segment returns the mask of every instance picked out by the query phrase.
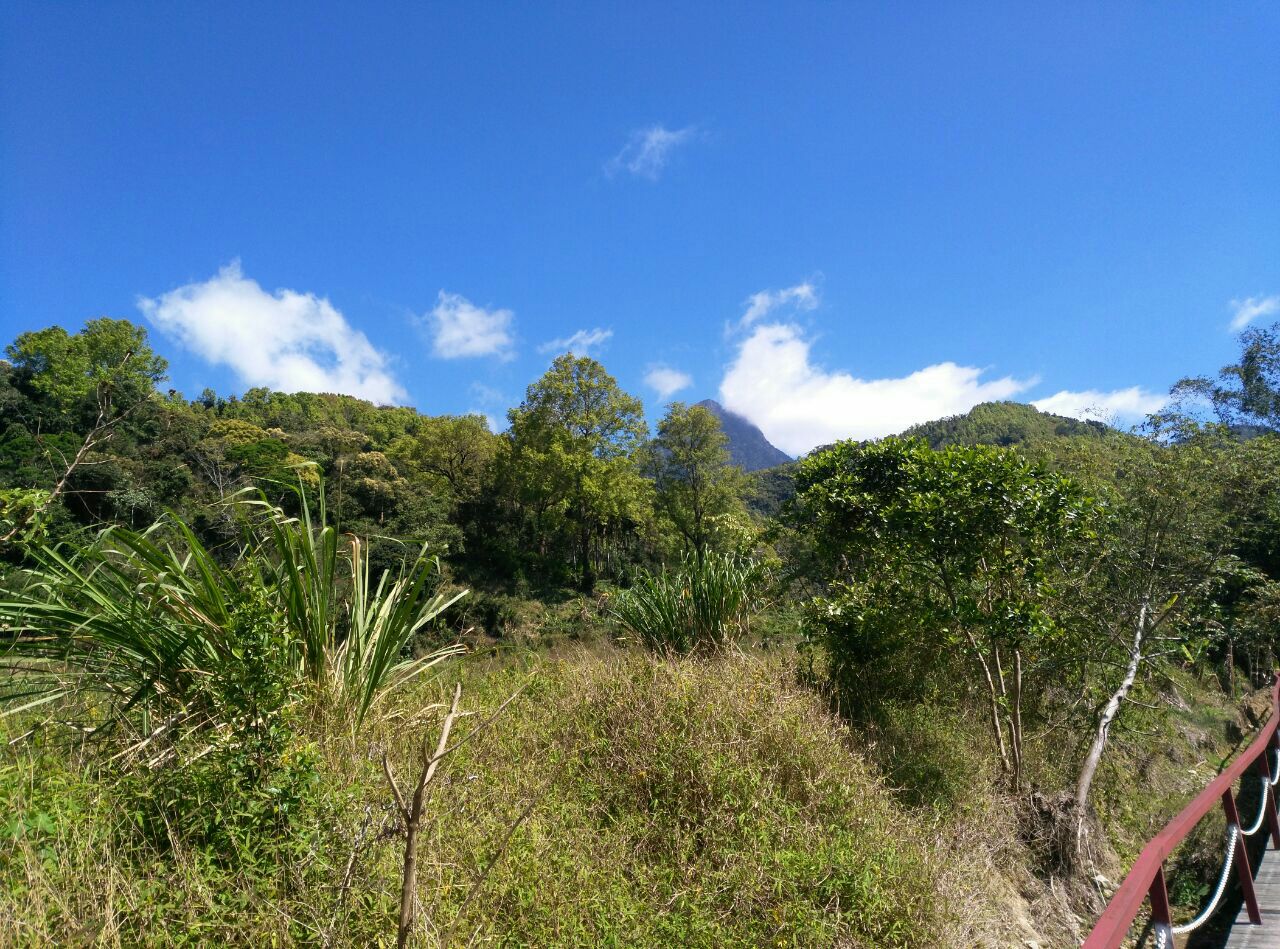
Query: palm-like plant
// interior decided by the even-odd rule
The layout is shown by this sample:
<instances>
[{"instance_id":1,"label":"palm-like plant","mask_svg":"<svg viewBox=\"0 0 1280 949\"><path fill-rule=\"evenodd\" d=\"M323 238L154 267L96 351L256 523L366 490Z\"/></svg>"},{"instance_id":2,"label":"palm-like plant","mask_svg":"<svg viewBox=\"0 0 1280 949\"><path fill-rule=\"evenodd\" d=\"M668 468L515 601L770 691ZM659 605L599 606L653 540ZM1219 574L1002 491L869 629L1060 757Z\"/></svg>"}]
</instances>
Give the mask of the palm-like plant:
<instances>
[{"instance_id":1,"label":"palm-like plant","mask_svg":"<svg viewBox=\"0 0 1280 949\"><path fill-rule=\"evenodd\" d=\"M279 607L300 649L300 673L332 694L362 719L381 694L400 686L439 661L460 651L461 647L450 647L413 660L402 658L415 635L466 594L465 590L449 597L435 591L440 562L422 547L414 558L405 558L397 575L386 571L375 577L370 568L368 545L355 535L344 534L325 522L323 503L317 520L304 494L299 518L287 518L276 508L253 501L264 513L259 522L267 550L268 586L277 591Z\"/></svg>"},{"instance_id":2,"label":"palm-like plant","mask_svg":"<svg viewBox=\"0 0 1280 949\"><path fill-rule=\"evenodd\" d=\"M246 644L237 637L235 616L247 601L264 604L278 622L271 644L274 665L300 684L306 682L337 703L359 724L382 695L460 650L452 646L415 659L406 656L414 636L464 594L445 596L435 589L440 564L424 550L404 559L398 572L372 576L366 544L323 523L323 498L317 519L303 495L301 516L292 517L261 500L236 499L249 516L241 546L231 566L225 566L180 519L169 515L143 533L118 528L105 531L96 543L74 554L48 547L34 550L35 563L0 600L0 644L12 673L6 698L23 710L71 693L105 696L115 722L137 710L148 732L155 716L192 727L217 726L236 711L218 707L216 680L235 664L249 661Z\"/></svg>"}]
</instances>

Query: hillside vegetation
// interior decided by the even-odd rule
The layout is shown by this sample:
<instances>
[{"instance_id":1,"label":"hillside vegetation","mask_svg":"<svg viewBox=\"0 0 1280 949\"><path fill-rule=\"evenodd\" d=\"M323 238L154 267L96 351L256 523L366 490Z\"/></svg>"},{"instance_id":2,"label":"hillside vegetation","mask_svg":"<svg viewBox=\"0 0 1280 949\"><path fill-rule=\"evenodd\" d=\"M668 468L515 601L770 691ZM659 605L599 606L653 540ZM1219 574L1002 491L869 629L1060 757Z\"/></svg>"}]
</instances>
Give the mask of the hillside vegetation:
<instances>
[{"instance_id":1,"label":"hillside vegetation","mask_svg":"<svg viewBox=\"0 0 1280 949\"><path fill-rule=\"evenodd\" d=\"M912 426L903 433L903 437L921 437L933 448L938 449L953 445L976 445L1023 446L1064 437L1102 437L1108 430L1107 425L1094 421L1083 421L1040 411L1031 405L1005 401L979 404L966 413Z\"/></svg>"},{"instance_id":2,"label":"hillside vegetation","mask_svg":"<svg viewBox=\"0 0 1280 949\"><path fill-rule=\"evenodd\" d=\"M1214 774L1256 724L1257 695L1275 666L1280 580L1280 327L1243 334L1241 363L1175 390L1212 417L1177 410L1129 434L998 403L901 438L838 443L750 478L731 463L722 426L707 410L673 403L651 432L641 406L594 359L560 356L495 435L479 417L432 417L340 396L253 390L237 398L160 392L166 366L136 325L100 319L74 335L55 327L17 338L0 370L0 477L0 790L8 817L0 827L0 942L7 944L910 946L1068 944L1081 938L1144 841ZM1170 887L1180 915L1193 915L1211 883L1222 827L1207 820L1170 864Z\"/></svg>"}]
</instances>

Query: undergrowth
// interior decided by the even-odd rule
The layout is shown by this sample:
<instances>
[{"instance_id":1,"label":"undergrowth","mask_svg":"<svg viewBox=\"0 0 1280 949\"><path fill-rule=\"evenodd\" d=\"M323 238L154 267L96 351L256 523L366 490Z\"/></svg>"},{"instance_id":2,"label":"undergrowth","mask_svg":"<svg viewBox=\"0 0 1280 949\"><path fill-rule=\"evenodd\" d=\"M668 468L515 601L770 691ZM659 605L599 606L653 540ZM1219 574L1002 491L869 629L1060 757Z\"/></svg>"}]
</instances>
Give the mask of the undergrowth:
<instances>
[{"instance_id":1,"label":"undergrowth","mask_svg":"<svg viewBox=\"0 0 1280 949\"><path fill-rule=\"evenodd\" d=\"M89 741L51 727L10 745L26 726L6 719L0 763L0 945L394 945L402 838L380 762L385 751L399 773L411 773L421 741L439 722L438 704L461 681L466 731L524 688L489 727L448 759L428 806L419 870L420 945L585 946L953 946L1070 943L1086 921L1061 884L1039 872L1010 801L994 789L975 723L919 706L896 708L879 724L854 732L797 680L794 656L787 651L673 659L599 647L592 653L475 657L394 697L358 736L324 704L301 701L243 754L202 756L185 774L121 769ZM1224 696L1212 721L1181 716L1121 735L1099 801L1119 854L1108 873L1119 878L1143 841L1202 786L1231 748L1225 725L1231 704ZM1209 822L1171 867L1171 888L1191 914L1220 829ZM1202 719L1211 700L1181 683ZM1155 734L1167 751L1150 756Z\"/></svg>"}]
</instances>

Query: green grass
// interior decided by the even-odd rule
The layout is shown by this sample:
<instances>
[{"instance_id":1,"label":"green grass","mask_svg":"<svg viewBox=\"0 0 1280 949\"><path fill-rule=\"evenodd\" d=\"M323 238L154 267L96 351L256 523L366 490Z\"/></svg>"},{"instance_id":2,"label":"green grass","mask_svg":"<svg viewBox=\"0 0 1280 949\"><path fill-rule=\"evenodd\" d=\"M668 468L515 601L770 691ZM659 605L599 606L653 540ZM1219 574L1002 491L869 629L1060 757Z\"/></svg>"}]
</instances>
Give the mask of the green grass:
<instances>
[{"instance_id":1,"label":"green grass","mask_svg":"<svg viewBox=\"0 0 1280 949\"><path fill-rule=\"evenodd\" d=\"M594 650L473 656L395 694L354 734L342 706L316 699L293 706L281 728L256 746L263 761L211 755L192 767L143 771L107 761L105 750L53 725L9 746L28 727L20 715L0 725L0 907L0 945L394 945L402 843L379 759L385 751L402 777L413 774L421 738L432 734L453 683L463 683L464 733L524 687L490 727L448 759L428 804L419 875L422 945L549 946L950 946L1069 943L1080 936L1063 886L1040 879L1009 802L993 791L968 723L912 707L867 731L853 732L796 680L795 655L788 650L672 659L595 644ZM1098 801L1124 866L1144 839L1197 791L1216 764L1232 702L1188 681L1179 686L1198 711L1163 722L1156 737L1140 719L1120 734ZM1198 893L1197 856L1189 853L1171 879L1190 904ZM88 721L90 709L66 708L66 720ZM1203 739L1183 733L1217 723ZM1205 825L1205 854L1217 830Z\"/></svg>"}]
</instances>

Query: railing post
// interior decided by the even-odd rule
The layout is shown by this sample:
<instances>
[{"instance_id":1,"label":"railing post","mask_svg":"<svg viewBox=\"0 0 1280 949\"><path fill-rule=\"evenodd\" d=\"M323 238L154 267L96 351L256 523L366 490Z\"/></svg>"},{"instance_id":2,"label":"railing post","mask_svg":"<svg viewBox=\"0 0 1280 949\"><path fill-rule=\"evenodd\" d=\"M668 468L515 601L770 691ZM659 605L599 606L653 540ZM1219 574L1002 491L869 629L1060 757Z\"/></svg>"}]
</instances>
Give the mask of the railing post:
<instances>
[{"instance_id":1,"label":"railing post","mask_svg":"<svg viewBox=\"0 0 1280 949\"><path fill-rule=\"evenodd\" d=\"M1262 921L1256 897L1251 869L1247 852L1246 841L1241 833L1237 833L1234 852L1236 871L1251 924L1260 925ZM1222 801L1228 825L1239 829L1241 825L1232 790L1229 786L1222 796Z\"/></svg>"},{"instance_id":2,"label":"railing post","mask_svg":"<svg viewBox=\"0 0 1280 949\"><path fill-rule=\"evenodd\" d=\"M1277 810L1275 789L1271 784L1270 748L1266 748L1257 760L1257 769L1264 778L1264 801L1262 806L1266 809L1266 815L1273 848L1280 851L1280 814ZM1273 739L1272 746L1275 744Z\"/></svg>"},{"instance_id":3,"label":"railing post","mask_svg":"<svg viewBox=\"0 0 1280 949\"><path fill-rule=\"evenodd\" d=\"M1167 949L1175 949L1174 936L1172 930L1172 922L1163 864L1161 864L1152 880L1148 893L1151 910L1151 927L1157 938L1157 945L1162 945ZM1158 939L1162 933L1165 938L1162 944Z\"/></svg>"}]
</instances>

